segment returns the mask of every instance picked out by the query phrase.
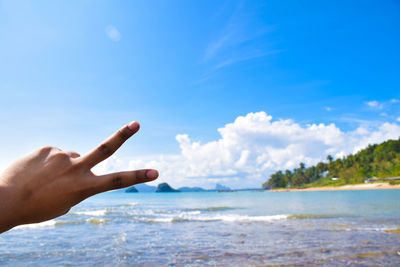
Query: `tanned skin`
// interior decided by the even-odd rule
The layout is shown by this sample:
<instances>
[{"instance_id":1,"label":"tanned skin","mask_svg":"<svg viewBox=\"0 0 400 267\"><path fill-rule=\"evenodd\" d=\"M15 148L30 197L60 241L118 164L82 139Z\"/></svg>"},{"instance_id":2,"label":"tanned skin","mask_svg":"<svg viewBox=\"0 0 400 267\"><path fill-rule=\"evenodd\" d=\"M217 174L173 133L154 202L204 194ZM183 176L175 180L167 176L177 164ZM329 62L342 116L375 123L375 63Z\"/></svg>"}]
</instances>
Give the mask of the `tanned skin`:
<instances>
[{"instance_id":1,"label":"tanned skin","mask_svg":"<svg viewBox=\"0 0 400 267\"><path fill-rule=\"evenodd\" d=\"M103 192L155 180L158 176L158 171L151 169L146 169L114 173L96 176L91 170L97 164L111 156L124 142L138 131L140 127L138 122L132 122L120 129L96 148L86 155L82 156L75 152L61 150L54 147L44 147L18 160L6 169L0 178L0 233L22 224L36 223L52 219L65 214L74 206L90 196Z\"/></svg>"}]
</instances>

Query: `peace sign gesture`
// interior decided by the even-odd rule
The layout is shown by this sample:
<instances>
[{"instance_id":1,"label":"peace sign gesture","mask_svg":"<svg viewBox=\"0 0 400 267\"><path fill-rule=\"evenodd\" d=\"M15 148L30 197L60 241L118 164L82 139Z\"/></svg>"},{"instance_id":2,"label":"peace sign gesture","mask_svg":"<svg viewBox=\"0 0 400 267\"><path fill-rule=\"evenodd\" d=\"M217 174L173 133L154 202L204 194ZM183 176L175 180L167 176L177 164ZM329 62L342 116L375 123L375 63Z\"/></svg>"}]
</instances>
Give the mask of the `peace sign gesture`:
<instances>
[{"instance_id":1,"label":"peace sign gesture","mask_svg":"<svg viewBox=\"0 0 400 267\"><path fill-rule=\"evenodd\" d=\"M68 212L71 207L91 196L106 191L116 189L154 180L158 177L158 171L151 169L147 169L114 173L96 176L91 170L97 164L111 156L124 142L138 131L140 127L138 122L132 122L120 129L87 155L81 157L77 152L65 151L52 147L44 147L20 159L7 168L0 178L0 233L21 224L41 222L60 216Z\"/></svg>"}]
</instances>

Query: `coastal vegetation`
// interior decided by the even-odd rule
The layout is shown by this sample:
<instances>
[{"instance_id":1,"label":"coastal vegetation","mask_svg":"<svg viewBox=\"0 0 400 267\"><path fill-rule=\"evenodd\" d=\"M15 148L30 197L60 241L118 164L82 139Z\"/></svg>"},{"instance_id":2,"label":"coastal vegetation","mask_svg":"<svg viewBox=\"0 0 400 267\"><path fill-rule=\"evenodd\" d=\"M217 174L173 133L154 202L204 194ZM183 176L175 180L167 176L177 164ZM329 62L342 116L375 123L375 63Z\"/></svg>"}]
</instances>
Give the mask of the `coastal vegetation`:
<instances>
[{"instance_id":1,"label":"coastal vegetation","mask_svg":"<svg viewBox=\"0 0 400 267\"><path fill-rule=\"evenodd\" d=\"M300 163L298 168L292 170L278 171L272 174L269 179L262 185L264 189L273 188L301 188L327 186L339 186L349 184L354 184L363 183L367 179L373 177L372 182L375 179L390 177L400 176L400 138L397 140L389 140L380 144L371 145L355 154L351 154L345 157L335 159L329 155L326 162L320 162L315 165L307 168L304 163ZM391 181L390 184L397 184L399 181Z\"/></svg>"}]
</instances>

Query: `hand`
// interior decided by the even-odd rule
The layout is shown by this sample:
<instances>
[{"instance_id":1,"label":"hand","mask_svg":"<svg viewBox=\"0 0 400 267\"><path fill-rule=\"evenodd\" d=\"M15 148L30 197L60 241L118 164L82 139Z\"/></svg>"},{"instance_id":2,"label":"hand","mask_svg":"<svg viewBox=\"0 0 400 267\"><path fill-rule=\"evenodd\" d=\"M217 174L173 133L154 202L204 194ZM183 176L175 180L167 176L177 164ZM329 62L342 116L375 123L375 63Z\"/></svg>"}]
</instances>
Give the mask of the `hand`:
<instances>
[{"instance_id":1,"label":"hand","mask_svg":"<svg viewBox=\"0 0 400 267\"><path fill-rule=\"evenodd\" d=\"M51 219L66 214L72 206L93 195L106 191L125 187L140 183L151 181L157 178L159 173L155 170L148 169L115 173L97 176L91 172L92 168L100 162L111 156L126 140L138 131L140 126L137 122L132 122L119 130L94 150L82 157L77 152L68 152L52 147L44 147L20 159L7 168L0 178L0 233L21 224L35 223Z\"/></svg>"}]
</instances>

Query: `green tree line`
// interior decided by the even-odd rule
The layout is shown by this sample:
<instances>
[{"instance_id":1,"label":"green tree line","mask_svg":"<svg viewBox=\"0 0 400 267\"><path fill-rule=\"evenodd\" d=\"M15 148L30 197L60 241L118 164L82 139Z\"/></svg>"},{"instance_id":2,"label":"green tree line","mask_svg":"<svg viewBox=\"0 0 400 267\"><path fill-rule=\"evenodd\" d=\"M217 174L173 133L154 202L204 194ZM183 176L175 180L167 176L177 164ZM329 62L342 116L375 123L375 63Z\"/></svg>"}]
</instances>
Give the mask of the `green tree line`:
<instances>
[{"instance_id":1,"label":"green tree line","mask_svg":"<svg viewBox=\"0 0 400 267\"><path fill-rule=\"evenodd\" d=\"M293 187L291 188L307 187L307 185L316 185L349 184L362 183L366 178L371 177L383 178L393 176L400 176L400 138L397 140L389 140L380 144L371 145L355 154L334 160L332 156L327 156L327 162L320 162L314 166L306 168L305 163L300 163L298 168L292 170L278 171L271 175L268 181L263 184L263 188L280 188ZM336 181L332 181L333 176L340 179Z\"/></svg>"}]
</instances>

